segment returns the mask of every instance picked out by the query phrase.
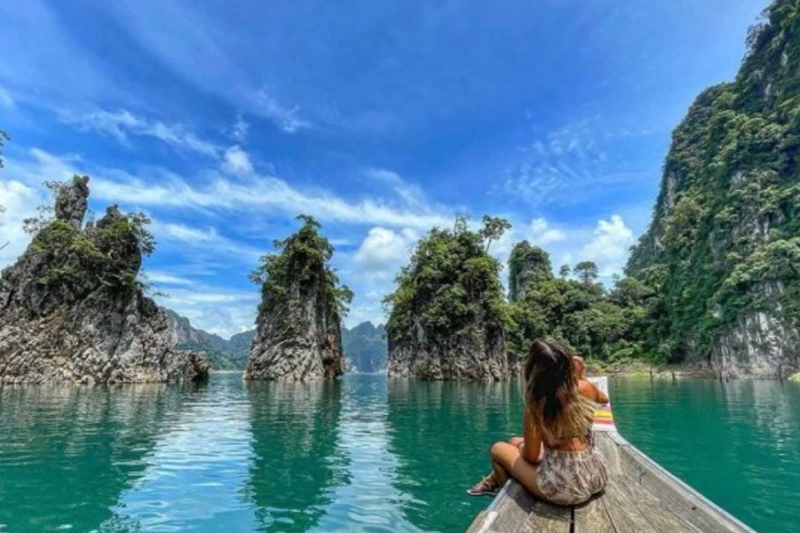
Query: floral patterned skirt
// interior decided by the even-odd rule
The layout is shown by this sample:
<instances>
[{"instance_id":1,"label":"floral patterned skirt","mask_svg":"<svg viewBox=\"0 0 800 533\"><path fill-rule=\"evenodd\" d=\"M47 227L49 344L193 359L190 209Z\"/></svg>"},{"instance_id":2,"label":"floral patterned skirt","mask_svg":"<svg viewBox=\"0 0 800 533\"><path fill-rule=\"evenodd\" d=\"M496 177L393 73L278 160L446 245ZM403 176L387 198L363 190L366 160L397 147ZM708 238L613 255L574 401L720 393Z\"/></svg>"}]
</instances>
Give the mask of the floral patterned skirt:
<instances>
[{"instance_id":1,"label":"floral patterned skirt","mask_svg":"<svg viewBox=\"0 0 800 533\"><path fill-rule=\"evenodd\" d=\"M543 460L537 471L537 483L543 495L552 503L560 505L573 505L585 502L593 495L603 490L608 482L608 472L604 457L591 445L587 450L579 451L565 451L546 448Z\"/></svg>"}]
</instances>

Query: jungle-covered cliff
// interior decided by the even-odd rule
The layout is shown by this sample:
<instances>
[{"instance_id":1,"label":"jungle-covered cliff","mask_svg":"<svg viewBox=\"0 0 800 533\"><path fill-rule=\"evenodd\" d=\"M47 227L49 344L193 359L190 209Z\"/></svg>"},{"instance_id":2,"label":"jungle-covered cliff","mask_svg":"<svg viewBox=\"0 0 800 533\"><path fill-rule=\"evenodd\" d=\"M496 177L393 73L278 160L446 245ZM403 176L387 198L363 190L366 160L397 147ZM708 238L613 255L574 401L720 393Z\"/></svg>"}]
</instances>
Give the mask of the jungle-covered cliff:
<instances>
[{"instance_id":1,"label":"jungle-covered cliff","mask_svg":"<svg viewBox=\"0 0 800 533\"><path fill-rule=\"evenodd\" d=\"M302 227L286 239L275 242L276 253L263 256L261 267L253 273L252 280L261 286L262 298L258 313L256 335L251 348L249 363L245 373L245 379L298 381L325 378L335 378L344 372L344 358L341 329L342 317L353 294L346 286L342 286L330 264L334 250L329 242L320 232L320 224L311 217L301 215Z\"/></svg>"},{"instance_id":2,"label":"jungle-covered cliff","mask_svg":"<svg viewBox=\"0 0 800 533\"><path fill-rule=\"evenodd\" d=\"M800 145L800 1L777 0L765 12L763 22L753 27L748 38L748 53L735 80L710 88L700 95L673 134L652 223L632 253L625 272L658 292L662 300L649 325L647 336L652 348L663 353L670 360L711 365L721 376L783 377L800 369Z\"/></svg>"},{"instance_id":3,"label":"jungle-covered cliff","mask_svg":"<svg viewBox=\"0 0 800 533\"><path fill-rule=\"evenodd\" d=\"M53 219L42 219L31 244L15 264L3 270L0 280L0 382L11 383L75 382L80 383L159 382L205 378L209 369L206 361L201 355L175 350L166 315L152 300L144 296L141 284L137 279L143 256L154 251L154 242L145 227L147 220L142 214L122 214L116 206L111 206L97 222L84 225L83 220L88 208L89 178L75 176L70 183L53 187L57 191Z\"/></svg>"},{"instance_id":4,"label":"jungle-covered cliff","mask_svg":"<svg viewBox=\"0 0 800 533\"><path fill-rule=\"evenodd\" d=\"M508 226L507 221L484 216L484 227L478 231L470 230L465 219L458 219L453 229L434 228L417 245L410 262L398 275L396 290L385 299L391 310L387 325L389 357L388 372L390 376L407 376L433 380L460 379L469 380L506 378L510 371L505 349L503 288L499 279L500 264L487 252L491 241L497 239Z\"/></svg>"}]
</instances>

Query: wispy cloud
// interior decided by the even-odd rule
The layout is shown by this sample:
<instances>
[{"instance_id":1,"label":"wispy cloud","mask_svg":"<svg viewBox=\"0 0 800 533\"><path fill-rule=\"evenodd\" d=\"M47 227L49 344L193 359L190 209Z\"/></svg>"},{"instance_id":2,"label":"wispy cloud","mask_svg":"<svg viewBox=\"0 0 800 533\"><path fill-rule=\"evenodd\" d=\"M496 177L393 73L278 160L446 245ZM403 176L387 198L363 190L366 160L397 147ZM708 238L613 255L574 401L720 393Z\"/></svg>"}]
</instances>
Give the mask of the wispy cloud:
<instances>
[{"instance_id":1,"label":"wispy cloud","mask_svg":"<svg viewBox=\"0 0 800 533\"><path fill-rule=\"evenodd\" d=\"M255 266L263 251L243 243L221 235L217 229L212 227L199 228L180 223L166 222L154 219L149 228L159 243L176 243L184 253L189 251L196 257L206 255L219 262L222 257L235 258L237 262L249 263Z\"/></svg>"},{"instance_id":2,"label":"wispy cloud","mask_svg":"<svg viewBox=\"0 0 800 533\"><path fill-rule=\"evenodd\" d=\"M11 93L2 87L0 87L0 106L9 109L13 109L17 106L15 100L12 96Z\"/></svg>"},{"instance_id":3,"label":"wispy cloud","mask_svg":"<svg viewBox=\"0 0 800 533\"><path fill-rule=\"evenodd\" d=\"M604 189L633 184L640 180L646 172L627 161L616 160L609 155L608 146L625 139L629 140L650 133L645 129L611 128L603 123L599 117L577 121L551 131L534 133L534 138L529 144L520 147L500 173L500 180L492 190L493 194L520 200L533 207L542 207L552 205L572 205L582 202Z\"/></svg>"},{"instance_id":4,"label":"wispy cloud","mask_svg":"<svg viewBox=\"0 0 800 533\"><path fill-rule=\"evenodd\" d=\"M300 106L286 106L280 103L274 95L266 87L262 87L257 93L256 104L256 111L260 113L263 117L268 119L279 128L287 133L295 133L302 129L306 129L312 127L311 123L299 116Z\"/></svg>"},{"instance_id":5,"label":"wispy cloud","mask_svg":"<svg viewBox=\"0 0 800 533\"><path fill-rule=\"evenodd\" d=\"M244 142L247 138L248 133L250 125L243 118L242 114L238 114L236 121L231 129L230 134L231 138L240 143Z\"/></svg>"},{"instance_id":6,"label":"wispy cloud","mask_svg":"<svg viewBox=\"0 0 800 533\"><path fill-rule=\"evenodd\" d=\"M157 285L178 285L185 286L194 285L193 281L187 278L167 272L158 270L147 270L144 274L148 281Z\"/></svg>"},{"instance_id":7,"label":"wispy cloud","mask_svg":"<svg viewBox=\"0 0 800 533\"><path fill-rule=\"evenodd\" d=\"M73 125L85 131L92 131L111 136L124 143L128 142L129 136L145 136L155 138L167 144L180 149L192 151L213 157L218 155L220 151L220 146L207 140L202 139L183 125L178 123L171 124L136 115L126 110L121 110L113 112L101 110L79 114L71 112L62 112L60 117L63 122Z\"/></svg>"},{"instance_id":8,"label":"wispy cloud","mask_svg":"<svg viewBox=\"0 0 800 533\"><path fill-rule=\"evenodd\" d=\"M394 198L350 200L323 189L303 190L278 177L255 174L234 180L220 175L212 167L207 170L202 184L192 184L184 178L164 169L149 169L150 174L159 176L158 183L147 181L123 171L114 169L94 168L82 163L78 156L72 155L61 157L37 148L29 150L31 161L9 160L9 169L32 183L38 184L44 176L53 179L66 179L75 173L88 173L92 176L91 187L93 198L142 207L157 208L182 208L203 211L212 210L263 213L267 208L272 213L291 216L303 213L312 215L320 220L360 226L375 225L426 230L434 226L448 226L453 223L452 213L442 206L426 202L418 196L410 204L408 193L396 193L403 187L396 185ZM236 163L246 170L248 161L242 158Z\"/></svg>"},{"instance_id":9,"label":"wispy cloud","mask_svg":"<svg viewBox=\"0 0 800 533\"><path fill-rule=\"evenodd\" d=\"M434 211L427 207L407 206L394 206L372 199L349 201L338 197L327 191L301 191L280 178L265 176L253 176L244 181L233 181L219 177L202 186L194 186L177 177L160 184L145 183L136 177L124 182L105 179L95 180L93 190L97 197L109 200L121 200L139 205L158 207L178 207L196 209L243 210L271 209L286 215L309 214L321 220L361 225L372 224L407 227L424 228L451 223L451 217L445 213Z\"/></svg>"}]
</instances>

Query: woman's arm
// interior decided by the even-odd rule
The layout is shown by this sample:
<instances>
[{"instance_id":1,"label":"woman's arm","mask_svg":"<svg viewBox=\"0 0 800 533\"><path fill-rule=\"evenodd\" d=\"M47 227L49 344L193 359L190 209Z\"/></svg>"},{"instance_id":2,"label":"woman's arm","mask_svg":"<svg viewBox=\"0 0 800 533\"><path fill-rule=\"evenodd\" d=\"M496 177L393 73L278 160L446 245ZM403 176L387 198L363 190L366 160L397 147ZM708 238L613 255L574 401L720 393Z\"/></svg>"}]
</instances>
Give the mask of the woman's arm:
<instances>
[{"instance_id":1,"label":"woman's arm","mask_svg":"<svg viewBox=\"0 0 800 533\"><path fill-rule=\"evenodd\" d=\"M521 456L527 461L534 464L538 464L542 460L544 451L542 438L540 433L535 427L530 412L526 407L524 419L524 439L523 443L520 447Z\"/></svg>"},{"instance_id":2,"label":"woman's arm","mask_svg":"<svg viewBox=\"0 0 800 533\"><path fill-rule=\"evenodd\" d=\"M579 380L579 389L582 394L593 401L600 404L604 404L608 403L609 399L606 394L593 384L587 380Z\"/></svg>"}]
</instances>

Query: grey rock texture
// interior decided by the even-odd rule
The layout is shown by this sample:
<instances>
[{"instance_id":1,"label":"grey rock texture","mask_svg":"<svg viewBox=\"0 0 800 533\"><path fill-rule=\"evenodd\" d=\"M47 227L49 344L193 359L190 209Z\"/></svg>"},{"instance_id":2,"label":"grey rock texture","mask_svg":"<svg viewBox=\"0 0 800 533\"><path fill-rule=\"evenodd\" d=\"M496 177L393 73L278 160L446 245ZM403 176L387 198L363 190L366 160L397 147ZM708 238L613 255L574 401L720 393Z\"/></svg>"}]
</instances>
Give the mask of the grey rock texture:
<instances>
[{"instance_id":1,"label":"grey rock texture","mask_svg":"<svg viewBox=\"0 0 800 533\"><path fill-rule=\"evenodd\" d=\"M744 376L759 378L786 378L800 370L800 331L792 322L782 315L781 308L765 308L761 310L749 311L740 316L718 339L713 348L711 365L717 375L724 378L734 378ZM759 288L766 302L777 302L783 290L779 283L762 284Z\"/></svg>"},{"instance_id":2,"label":"grey rock texture","mask_svg":"<svg viewBox=\"0 0 800 533\"><path fill-rule=\"evenodd\" d=\"M389 338L389 354L388 375L395 377L411 377L429 380L501 380L513 375L514 368L509 363L505 348L505 338L502 328L485 324L477 324L460 332L441 339L430 339L418 323L414 328L416 332L415 339L395 340Z\"/></svg>"},{"instance_id":3,"label":"grey rock texture","mask_svg":"<svg viewBox=\"0 0 800 533\"><path fill-rule=\"evenodd\" d=\"M114 205L96 225L81 229L89 195L88 177L75 177L70 185L61 190L56 201L56 219L42 229L16 264L5 269L0 277L0 383L43 383L66 382L82 383L163 382L204 379L209 374L208 364L202 356L176 350L166 315L151 299L145 297L135 280L143 261L138 239L126 219Z\"/></svg>"},{"instance_id":4,"label":"grey rock texture","mask_svg":"<svg viewBox=\"0 0 800 533\"><path fill-rule=\"evenodd\" d=\"M344 359L339 315L334 312L326 312L319 292L312 287L301 290L300 283L293 283L284 303L270 312L259 313L257 321L258 327L251 349L251 356L245 375L246 379L302 381L324 378L334 378L344 373Z\"/></svg>"}]
</instances>

